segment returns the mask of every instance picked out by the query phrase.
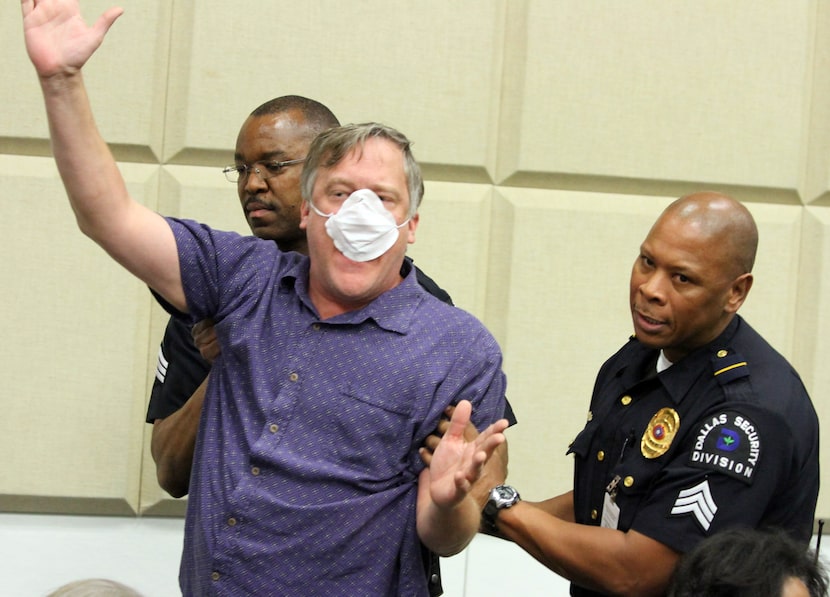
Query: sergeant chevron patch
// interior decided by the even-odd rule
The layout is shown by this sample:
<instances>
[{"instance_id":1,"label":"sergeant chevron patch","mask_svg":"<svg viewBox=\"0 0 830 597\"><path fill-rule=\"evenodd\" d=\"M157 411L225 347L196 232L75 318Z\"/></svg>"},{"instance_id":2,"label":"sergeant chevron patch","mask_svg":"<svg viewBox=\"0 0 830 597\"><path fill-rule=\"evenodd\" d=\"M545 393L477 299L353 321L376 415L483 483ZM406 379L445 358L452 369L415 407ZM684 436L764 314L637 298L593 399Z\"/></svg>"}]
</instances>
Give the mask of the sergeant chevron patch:
<instances>
[{"instance_id":1,"label":"sergeant chevron patch","mask_svg":"<svg viewBox=\"0 0 830 597\"><path fill-rule=\"evenodd\" d=\"M686 489L680 491L672 509L671 514L675 516L680 516L688 514L693 515L698 523L704 531L708 531L716 513L718 508L713 499L707 479L693 487Z\"/></svg>"}]
</instances>

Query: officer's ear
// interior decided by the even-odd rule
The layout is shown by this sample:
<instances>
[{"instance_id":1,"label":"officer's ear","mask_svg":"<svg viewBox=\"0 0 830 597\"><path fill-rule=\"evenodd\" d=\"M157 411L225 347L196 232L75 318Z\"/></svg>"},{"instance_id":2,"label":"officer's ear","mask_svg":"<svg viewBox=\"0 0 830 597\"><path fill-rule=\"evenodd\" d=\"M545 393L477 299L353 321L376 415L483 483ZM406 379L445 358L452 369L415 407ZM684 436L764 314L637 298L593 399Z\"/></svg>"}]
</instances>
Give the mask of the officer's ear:
<instances>
[{"instance_id":1,"label":"officer's ear","mask_svg":"<svg viewBox=\"0 0 830 597\"><path fill-rule=\"evenodd\" d=\"M754 279L752 273L747 272L734 279L731 285L725 309L728 313L733 313L737 312L744 302L752 286Z\"/></svg>"}]
</instances>

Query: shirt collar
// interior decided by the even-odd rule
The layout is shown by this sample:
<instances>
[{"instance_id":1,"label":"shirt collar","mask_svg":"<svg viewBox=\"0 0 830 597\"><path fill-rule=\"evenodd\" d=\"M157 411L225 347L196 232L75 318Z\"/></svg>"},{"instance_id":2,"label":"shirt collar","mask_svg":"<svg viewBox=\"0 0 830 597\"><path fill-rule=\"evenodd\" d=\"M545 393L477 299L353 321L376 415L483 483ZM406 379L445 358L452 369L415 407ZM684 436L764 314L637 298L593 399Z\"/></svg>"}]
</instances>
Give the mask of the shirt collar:
<instances>
[{"instance_id":1,"label":"shirt collar","mask_svg":"<svg viewBox=\"0 0 830 597\"><path fill-rule=\"evenodd\" d=\"M410 260L405 259L401 268L402 281L398 285L382 294L362 309L347 312L326 320L326 324L348 324L355 325L371 320L383 329L405 335L410 329L416 308L424 298L426 292L419 286L414 268ZM309 260L306 256L282 275L279 281L280 291L289 291L293 288L302 302L311 312L315 312L308 294Z\"/></svg>"},{"instance_id":2,"label":"shirt collar","mask_svg":"<svg viewBox=\"0 0 830 597\"><path fill-rule=\"evenodd\" d=\"M720 335L710 343L695 350L667 369L656 375L675 403L680 403L688 391L701 376L711 374L711 356L721 350L728 350L732 340L742 322L740 316L736 315ZM629 388L646 379L655 377L654 368L659 350L648 348L632 339L636 343L632 357L618 369L617 374Z\"/></svg>"}]
</instances>

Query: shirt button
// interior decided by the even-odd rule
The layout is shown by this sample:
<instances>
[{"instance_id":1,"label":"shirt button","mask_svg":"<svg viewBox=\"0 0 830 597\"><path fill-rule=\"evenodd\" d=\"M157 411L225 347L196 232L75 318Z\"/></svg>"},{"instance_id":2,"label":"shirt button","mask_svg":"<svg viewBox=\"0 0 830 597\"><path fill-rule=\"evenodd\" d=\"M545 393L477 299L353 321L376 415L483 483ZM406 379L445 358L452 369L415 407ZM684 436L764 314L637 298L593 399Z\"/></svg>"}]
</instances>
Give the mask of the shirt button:
<instances>
[{"instance_id":1,"label":"shirt button","mask_svg":"<svg viewBox=\"0 0 830 597\"><path fill-rule=\"evenodd\" d=\"M260 468L255 466L251 468L251 471L252 475L256 476L260 474Z\"/></svg>"},{"instance_id":2,"label":"shirt button","mask_svg":"<svg viewBox=\"0 0 830 597\"><path fill-rule=\"evenodd\" d=\"M237 524L237 520L234 518L232 517L227 520L227 524L232 527L236 525Z\"/></svg>"},{"instance_id":3,"label":"shirt button","mask_svg":"<svg viewBox=\"0 0 830 597\"><path fill-rule=\"evenodd\" d=\"M624 406L628 406L632 401L632 397L628 395L622 397L620 401Z\"/></svg>"},{"instance_id":4,"label":"shirt button","mask_svg":"<svg viewBox=\"0 0 830 597\"><path fill-rule=\"evenodd\" d=\"M432 574L430 577L430 583L433 584L437 584L439 581L440 580L438 574Z\"/></svg>"},{"instance_id":5,"label":"shirt button","mask_svg":"<svg viewBox=\"0 0 830 597\"><path fill-rule=\"evenodd\" d=\"M312 325L312 329L316 331L318 331L322 328L321 327L319 323L316 323Z\"/></svg>"},{"instance_id":6,"label":"shirt button","mask_svg":"<svg viewBox=\"0 0 830 597\"><path fill-rule=\"evenodd\" d=\"M220 574L217 572L215 571L211 573L211 579L214 581L218 581L220 578Z\"/></svg>"},{"instance_id":7,"label":"shirt button","mask_svg":"<svg viewBox=\"0 0 830 597\"><path fill-rule=\"evenodd\" d=\"M597 454L597 460L599 461L603 461L605 456L605 455L604 451L600 450Z\"/></svg>"},{"instance_id":8,"label":"shirt button","mask_svg":"<svg viewBox=\"0 0 830 597\"><path fill-rule=\"evenodd\" d=\"M623 484L627 487L631 488L634 484L634 479L632 476L628 476L623 480Z\"/></svg>"},{"instance_id":9,"label":"shirt button","mask_svg":"<svg viewBox=\"0 0 830 597\"><path fill-rule=\"evenodd\" d=\"M299 375L297 373L293 372L289 375L289 380L293 382L295 382L299 379Z\"/></svg>"},{"instance_id":10,"label":"shirt button","mask_svg":"<svg viewBox=\"0 0 830 597\"><path fill-rule=\"evenodd\" d=\"M273 423L269 426L270 433L277 433L278 429L279 431L279 427L277 424Z\"/></svg>"},{"instance_id":11,"label":"shirt button","mask_svg":"<svg viewBox=\"0 0 830 597\"><path fill-rule=\"evenodd\" d=\"M590 515L592 520L596 520L598 516L598 512L596 509L592 509Z\"/></svg>"}]
</instances>

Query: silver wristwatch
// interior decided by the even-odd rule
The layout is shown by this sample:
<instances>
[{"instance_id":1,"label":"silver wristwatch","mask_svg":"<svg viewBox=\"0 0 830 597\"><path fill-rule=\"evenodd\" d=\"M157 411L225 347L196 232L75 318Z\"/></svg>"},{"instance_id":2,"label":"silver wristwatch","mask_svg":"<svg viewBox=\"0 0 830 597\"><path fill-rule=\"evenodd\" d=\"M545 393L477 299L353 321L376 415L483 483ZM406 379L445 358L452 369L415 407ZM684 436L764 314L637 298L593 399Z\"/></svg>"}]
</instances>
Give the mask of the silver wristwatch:
<instances>
[{"instance_id":1,"label":"silver wristwatch","mask_svg":"<svg viewBox=\"0 0 830 597\"><path fill-rule=\"evenodd\" d=\"M486 528L492 531L496 531L496 520L500 510L511 507L520 501L520 496L517 490L511 486L507 485L499 485L491 489L488 500L482 512L482 520Z\"/></svg>"}]
</instances>

